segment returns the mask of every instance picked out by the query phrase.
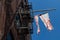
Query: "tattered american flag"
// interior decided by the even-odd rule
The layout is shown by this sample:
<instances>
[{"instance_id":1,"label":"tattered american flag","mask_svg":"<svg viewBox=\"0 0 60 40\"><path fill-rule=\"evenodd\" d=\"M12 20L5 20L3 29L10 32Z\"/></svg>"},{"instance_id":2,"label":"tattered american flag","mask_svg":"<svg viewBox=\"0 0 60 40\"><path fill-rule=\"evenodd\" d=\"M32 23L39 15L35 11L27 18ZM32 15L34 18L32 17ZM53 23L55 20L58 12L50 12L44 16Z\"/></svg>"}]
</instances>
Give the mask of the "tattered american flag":
<instances>
[{"instance_id":1,"label":"tattered american flag","mask_svg":"<svg viewBox=\"0 0 60 40\"><path fill-rule=\"evenodd\" d=\"M48 30L53 30L53 28L50 22L49 14L47 13L43 14L34 16L35 21L38 29L37 28L37 33L39 33L40 32L39 23L38 17L40 17L45 26Z\"/></svg>"}]
</instances>

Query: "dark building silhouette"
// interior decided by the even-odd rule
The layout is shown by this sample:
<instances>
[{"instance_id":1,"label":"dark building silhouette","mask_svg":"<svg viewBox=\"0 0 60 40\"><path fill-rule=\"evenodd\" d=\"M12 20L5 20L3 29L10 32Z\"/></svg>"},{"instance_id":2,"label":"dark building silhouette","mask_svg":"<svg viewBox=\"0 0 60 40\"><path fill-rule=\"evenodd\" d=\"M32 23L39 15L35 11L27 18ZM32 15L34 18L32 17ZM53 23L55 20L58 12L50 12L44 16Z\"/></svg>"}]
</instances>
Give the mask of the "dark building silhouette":
<instances>
[{"instance_id":1,"label":"dark building silhouette","mask_svg":"<svg viewBox=\"0 0 60 40\"><path fill-rule=\"evenodd\" d=\"M29 4L28 0L0 0L0 40L7 40L7 34L10 33L12 38L12 40L31 40L31 34L33 33L32 30L33 30L32 25L33 19L30 14L30 9L31 11L32 7L31 3Z\"/></svg>"}]
</instances>

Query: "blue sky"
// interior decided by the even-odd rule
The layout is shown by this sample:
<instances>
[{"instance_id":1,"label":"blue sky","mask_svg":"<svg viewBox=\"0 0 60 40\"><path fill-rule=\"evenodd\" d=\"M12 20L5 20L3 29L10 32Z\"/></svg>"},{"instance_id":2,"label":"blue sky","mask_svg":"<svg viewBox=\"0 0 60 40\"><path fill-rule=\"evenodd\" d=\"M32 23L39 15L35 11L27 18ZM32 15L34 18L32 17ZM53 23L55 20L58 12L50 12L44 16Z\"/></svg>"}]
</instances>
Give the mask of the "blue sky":
<instances>
[{"instance_id":1,"label":"blue sky","mask_svg":"<svg viewBox=\"0 0 60 40\"><path fill-rule=\"evenodd\" d=\"M37 35L36 31L36 27L35 22L33 22L33 26L34 32L33 30L34 33L32 35L32 40L60 40L60 0L30 0L28 1L33 3L32 4L33 10L39 10L43 9L56 8L56 10L54 11L49 12L50 19L52 26L53 24L54 30L52 31L48 31L45 27L42 21L40 20L42 19L39 19L40 21L39 20L40 26L41 31L39 35ZM41 13L39 12L35 13L33 14L35 15Z\"/></svg>"}]
</instances>

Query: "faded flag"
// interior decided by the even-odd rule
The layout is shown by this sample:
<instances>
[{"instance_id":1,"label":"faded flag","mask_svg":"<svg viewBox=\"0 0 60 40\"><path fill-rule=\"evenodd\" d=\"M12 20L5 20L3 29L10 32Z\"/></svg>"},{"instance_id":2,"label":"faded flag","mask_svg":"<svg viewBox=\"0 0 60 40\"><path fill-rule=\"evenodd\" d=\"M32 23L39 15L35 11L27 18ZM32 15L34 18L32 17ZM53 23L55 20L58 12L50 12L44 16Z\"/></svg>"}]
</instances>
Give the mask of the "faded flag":
<instances>
[{"instance_id":1,"label":"faded flag","mask_svg":"<svg viewBox=\"0 0 60 40\"><path fill-rule=\"evenodd\" d=\"M37 29L37 34L40 33L40 29L39 24L38 15L34 16L34 18L36 23Z\"/></svg>"},{"instance_id":2,"label":"faded flag","mask_svg":"<svg viewBox=\"0 0 60 40\"><path fill-rule=\"evenodd\" d=\"M49 16L48 13L44 13L46 14L43 14L39 16L43 22L45 26L48 30L53 30L53 28L50 22Z\"/></svg>"}]
</instances>

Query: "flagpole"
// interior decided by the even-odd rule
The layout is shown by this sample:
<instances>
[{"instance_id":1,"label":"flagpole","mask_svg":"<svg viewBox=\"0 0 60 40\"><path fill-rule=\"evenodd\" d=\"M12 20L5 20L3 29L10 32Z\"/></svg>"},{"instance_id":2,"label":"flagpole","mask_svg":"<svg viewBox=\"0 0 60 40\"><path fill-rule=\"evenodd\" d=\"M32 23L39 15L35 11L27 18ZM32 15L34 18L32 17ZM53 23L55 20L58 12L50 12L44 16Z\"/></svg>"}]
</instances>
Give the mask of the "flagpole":
<instances>
[{"instance_id":1,"label":"flagpole","mask_svg":"<svg viewBox=\"0 0 60 40\"><path fill-rule=\"evenodd\" d=\"M27 13L32 13L39 12L47 12L52 11L57 9L55 8L51 8L49 9L38 10L35 10L29 11L26 13L26 12L25 10L25 12L21 12L21 13L25 13L27 14Z\"/></svg>"},{"instance_id":2,"label":"flagpole","mask_svg":"<svg viewBox=\"0 0 60 40\"><path fill-rule=\"evenodd\" d=\"M34 13L35 12L46 12L56 10L56 8L50 8L50 9L39 10L35 10L31 11Z\"/></svg>"}]
</instances>

